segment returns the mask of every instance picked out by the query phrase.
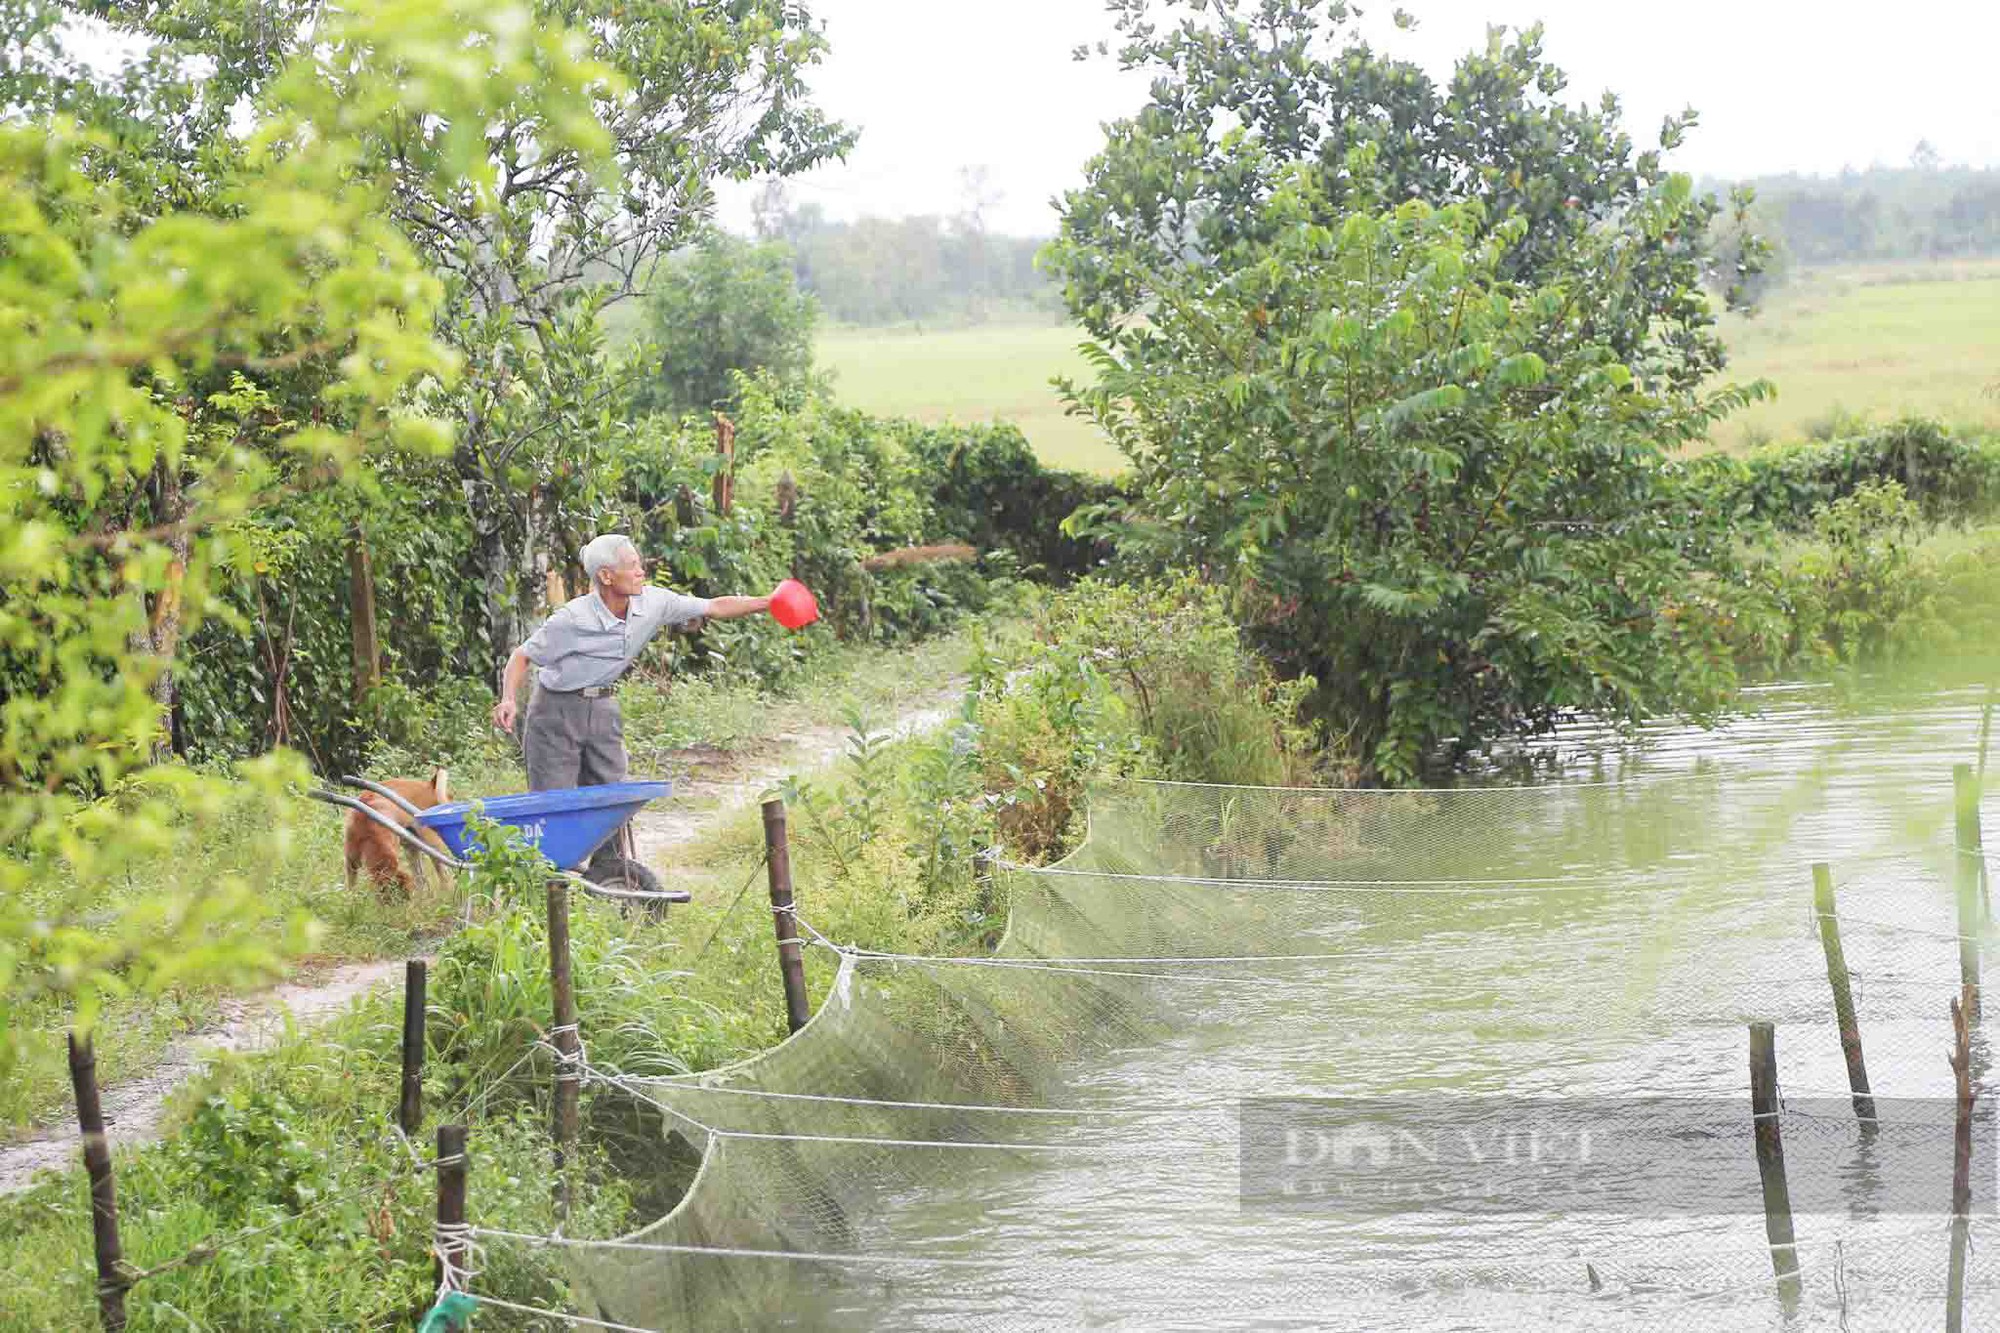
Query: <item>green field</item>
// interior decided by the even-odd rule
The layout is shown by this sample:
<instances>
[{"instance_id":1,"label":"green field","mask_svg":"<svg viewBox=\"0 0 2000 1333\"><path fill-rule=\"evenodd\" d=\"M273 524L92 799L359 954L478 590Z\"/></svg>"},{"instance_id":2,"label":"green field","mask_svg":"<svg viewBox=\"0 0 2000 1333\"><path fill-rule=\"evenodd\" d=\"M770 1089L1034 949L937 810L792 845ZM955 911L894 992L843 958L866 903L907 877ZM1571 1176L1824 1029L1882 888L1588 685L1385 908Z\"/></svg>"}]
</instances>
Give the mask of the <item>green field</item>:
<instances>
[{"instance_id":1,"label":"green field","mask_svg":"<svg viewBox=\"0 0 2000 1333\"><path fill-rule=\"evenodd\" d=\"M1727 449L1821 433L1845 419L1880 421L1910 412L1933 416L1950 424L2000 427L2000 260L1973 262L1840 268L1806 272L1772 297L1755 317L1728 317L1723 324L1733 354L1728 376L1737 381L1765 378L1777 385L1778 397L1741 412L1718 430L1715 443Z\"/></svg>"},{"instance_id":2,"label":"green field","mask_svg":"<svg viewBox=\"0 0 2000 1333\"><path fill-rule=\"evenodd\" d=\"M816 348L817 365L835 374L834 394L841 404L882 414L912 416L929 421L980 423L998 419L1019 425L1046 464L1110 473L1123 467L1121 457L1089 421L1068 415L1050 378L1065 375L1088 381L1088 365L1077 349L1084 336L1073 328L1057 325L997 324L925 333L896 330L834 328L823 332Z\"/></svg>"},{"instance_id":3,"label":"green field","mask_svg":"<svg viewBox=\"0 0 2000 1333\"><path fill-rule=\"evenodd\" d=\"M1963 263L1842 268L1802 273L1752 318L1728 317L1723 326L1733 351L1729 379L1773 381L1779 396L1735 416L1717 431L1714 443L1730 450L1766 441L1799 439L1841 421L1880 421L1915 411L1954 424L2000 427L2000 260ZM834 372L838 400L873 412L968 423L1004 419L1019 425L1047 463L1109 473L1121 467L1120 456L1088 421L1065 415L1051 376L1087 376L1078 330L1049 325L993 325L922 333L901 330L829 329L819 338L818 364Z\"/></svg>"}]
</instances>

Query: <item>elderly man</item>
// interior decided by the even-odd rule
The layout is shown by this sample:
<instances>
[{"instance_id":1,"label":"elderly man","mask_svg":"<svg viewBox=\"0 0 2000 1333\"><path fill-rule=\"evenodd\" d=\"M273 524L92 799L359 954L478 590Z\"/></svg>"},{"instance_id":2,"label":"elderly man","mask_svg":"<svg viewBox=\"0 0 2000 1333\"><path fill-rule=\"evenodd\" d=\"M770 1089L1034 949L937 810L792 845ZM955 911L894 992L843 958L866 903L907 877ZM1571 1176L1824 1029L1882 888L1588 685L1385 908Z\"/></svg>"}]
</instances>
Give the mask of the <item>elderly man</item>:
<instances>
[{"instance_id":1,"label":"elderly man","mask_svg":"<svg viewBox=\"0 0 2000 1333\"><path fill-rule=\"evenodd\" d=\"M560 608L508 659L493 716L494 724L512 733L517 715L517 695L531 665L537 668L537 682L523 727L522 740L530 789L540 791L619 782L626 778L627 759L613 687L655 634L666 628L695 624L704 619L728 620L766 611L769 597L726 596L706 600L647 585L641 554L627 536L607 533L586 544L580 558L593 590ZM611 844L593 860L593 867L612 856Z\"/></svg>"}]
</instances>

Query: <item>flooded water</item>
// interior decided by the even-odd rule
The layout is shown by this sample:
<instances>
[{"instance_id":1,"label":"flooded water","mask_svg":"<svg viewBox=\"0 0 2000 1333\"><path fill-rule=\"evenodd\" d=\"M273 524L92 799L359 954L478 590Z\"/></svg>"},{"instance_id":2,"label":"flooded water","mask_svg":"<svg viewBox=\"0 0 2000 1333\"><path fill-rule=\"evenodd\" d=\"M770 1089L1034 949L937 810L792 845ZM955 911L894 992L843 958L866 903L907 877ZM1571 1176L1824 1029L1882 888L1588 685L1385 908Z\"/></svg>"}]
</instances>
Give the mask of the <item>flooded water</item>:
<instances>
[{"instance_id":1,"label":"flooded water","mask_svg":"<svg viewBox=\"0 0 2000 1333\"><path fill-rule=\"evenodd\" d=\"M1951 767L1977 758L1982 698L1949 694L1888 714L1839 712L1819 692L1765 692L1756 713L1715 732L1658 728L1633 750L1580 730L1549 743L1569 780L1605 784L1498 796L1430 853L1403 858L1407 879L1371 889L1294 886L1260 893L1321 893L1298 918L1277 913L1283 955L1255 965L1191 958L1152 984L1175 1014L1165 1032L1075 1062L1053 1113L993 1133L1026 1149L898 1149L933 1164L875 1201L855 1246L885 1262L819 1267L796 1287L788 1322L839 1327L1172 1329L1933 1328L1943 1325L1952 1163L1949 1002L1959 989ZM1774 1284L1752 1136L1748 1027L1774 1024L1802 1289L1789 1309ZM1831 866L1880 1123L1872 1133L1856 1122L1812 902L1812 863ZM2000 1315L2000 1272L1976 1243L1968 1274L1970 1328ZM1975 1165L1974 1237L1993 1239L1994 1132L1982 1122ZM1647 818L1576 823L1564 812L1605 792Z\"/></svg>"}]
</instances>

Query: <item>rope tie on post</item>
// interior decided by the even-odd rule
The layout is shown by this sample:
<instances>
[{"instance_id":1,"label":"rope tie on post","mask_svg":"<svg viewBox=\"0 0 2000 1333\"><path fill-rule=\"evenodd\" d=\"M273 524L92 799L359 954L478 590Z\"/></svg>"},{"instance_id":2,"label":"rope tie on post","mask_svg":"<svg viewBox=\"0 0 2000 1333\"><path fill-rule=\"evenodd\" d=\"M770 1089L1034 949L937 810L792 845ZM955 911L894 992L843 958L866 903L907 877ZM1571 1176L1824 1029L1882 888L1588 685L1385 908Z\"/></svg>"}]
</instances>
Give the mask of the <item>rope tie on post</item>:
<instances>
[{"instance_id":1,"label":"rope tie on post","mask_svg":"<svg viewBox=\"0 0 2000 1333\"><path fill-rule=\"evenodd\" d=\"M781 932L777 940L777 945L781 948L787 945L803 945L809 942L797 934L797 928L805 924L797 914L795 904L790 902L774 904L772 910L774 917L778 918L778 928ZM793 933L789 935L783 934L785 918L789 918L794 928Z\"/></svg>"},{"instance_id":2,"label":"rope tie on post","mask_svg":"<svg viewBox=\"0 0 2000 1333\"><path fill-rule=\"evenodd\" d=\"M551 1027L546 1040L536 1043L551 1051L557 1067L556 1081L562 1083L581 1084L585 1079L587 1061L584 1046L580 1034L580 1023L573 1022ZM573 1050L565 1049L562 1039L570 1037L575 1045Z\"/></svg>"},{"instance_id":3,"label":"rope tie on post","mask_svg":"<svg viewBox=\"0 0 2000 1333\"><path fill-rule=\"evenodd\" d=\"M470 1279L480 1271L471 1264L475 1250L473 1225L465 1222L439 1222L435 1224L434 1251L440 1267L439 1296L465 1292Z\"/></svg>"},{"instance_id":4,"label":"rope tie on post","mask_svg":"<svg viewBox=\"0 0 2000 1333\"><path fill-rule=\"evenodd\" d=\"M795 933L790 935L780 934L776 942L779 948L789 945L802 945L807 942ZM782 916L793 915L793 909L788 906L773 909L774 915ZM779 929L783 928L781 923Z\"/></svg>"}]
</instances>

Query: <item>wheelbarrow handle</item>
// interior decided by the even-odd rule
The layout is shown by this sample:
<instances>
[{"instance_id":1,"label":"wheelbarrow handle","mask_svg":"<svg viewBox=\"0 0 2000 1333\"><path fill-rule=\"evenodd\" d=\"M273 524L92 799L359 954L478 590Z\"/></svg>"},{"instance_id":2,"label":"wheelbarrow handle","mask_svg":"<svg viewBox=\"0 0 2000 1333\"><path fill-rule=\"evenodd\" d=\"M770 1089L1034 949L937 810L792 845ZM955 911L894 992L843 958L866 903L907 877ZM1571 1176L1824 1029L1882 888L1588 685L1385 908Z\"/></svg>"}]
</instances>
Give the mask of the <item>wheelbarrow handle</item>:
<instances>
[{"instance_id":1,"label":"wheelbarrow handle","mask_svg":"<svg viewBox=\"0 0 2000 1333\"><path fill-rule=\"evenodd\" d=\"M317 788L310 788L305 794L312 799L358 812L378 823L405 843L428 857L452 869L461 871L470 869L469 865L435 849L378 810L355 798Z\"/></svg>"},{"instance_id":2,"label":"wheelbarrow handle","mask_svg":"<svg viewBox=\"0 0 2000 1333\"><path fill-rule=\"evenodd\" d=\"M624 901L649 902L663 902L671 904L687 904L693 901L692 894L687 890L665 890L658 892L613 889L600 886L574 872L558 871L558 876L593 896Z\"/></svg>"},{"instance_id":3,"label":"wheelbarrow handle","mask_svg":"<svg viewBox=\"0 0 2000 1333\"><path fill-rule=\"evenodd\" d=\"M391 789L367 779L352 775L342 775L338 780L344 785L369 791L388 800L415 818L421 813L411 802Z\"/></svg>"}]
</instances>

